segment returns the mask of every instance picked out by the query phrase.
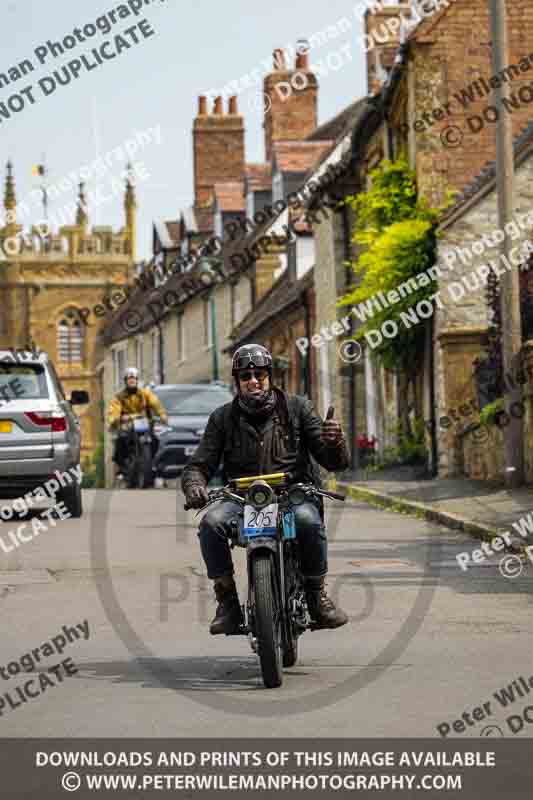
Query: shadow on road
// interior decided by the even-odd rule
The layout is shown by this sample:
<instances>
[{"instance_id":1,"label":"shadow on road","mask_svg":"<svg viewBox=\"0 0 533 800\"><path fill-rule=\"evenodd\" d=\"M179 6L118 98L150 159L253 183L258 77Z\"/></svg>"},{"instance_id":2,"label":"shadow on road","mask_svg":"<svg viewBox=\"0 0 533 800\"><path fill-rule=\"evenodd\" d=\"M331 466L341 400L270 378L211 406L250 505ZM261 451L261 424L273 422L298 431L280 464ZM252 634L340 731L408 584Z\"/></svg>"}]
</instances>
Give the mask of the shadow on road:
<instances>
[{"instance_id":1,"label":"shadow on road","mask_svg":"<svg viewBox=\"0 0 533 800\"><path fill-rule=\"evenodd\" d=\"M248 658L225 656L204 656L162 659L138 659L130 661L113 661L78 663L79 677L84 677L108 680L115 684L140 683L143 688L161 688L160 682L153 677L159 674L165 679L165 687L182 691L211 691L215 692L260 690L264 691L258 659L252 656ZM297 672L293 670L284 673L286 677L307 675L300 667Z\"/></svg>"}]
</instances>

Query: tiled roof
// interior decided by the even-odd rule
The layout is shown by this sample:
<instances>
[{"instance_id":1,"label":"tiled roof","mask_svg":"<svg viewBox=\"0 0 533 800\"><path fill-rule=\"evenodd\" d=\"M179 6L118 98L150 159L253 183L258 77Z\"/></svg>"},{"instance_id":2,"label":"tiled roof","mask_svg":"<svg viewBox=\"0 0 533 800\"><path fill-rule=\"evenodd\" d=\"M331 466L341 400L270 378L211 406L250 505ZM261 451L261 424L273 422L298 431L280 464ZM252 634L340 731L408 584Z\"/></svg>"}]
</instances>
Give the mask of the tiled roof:
<instances>
[{"instance_id":1,"label":"tiled roof","mask_svg":"<svg viewBox=\"0 0 533 800\"><path fill-rule=\"evenodd\" d=\"M272 185L272 170L270 162L265 164L247 164L245 167L245 175L247 184L251 191L266 191L271 189Z\"/></svg>"},{"instance_id":2,"label":"tiled roof","mask_svg":"<svg viewBox=\"0 0 533 800\"><path fill-rule=\"evenodd\" d=\"M314 285L314 272L311 268L303 277L294 283L290 282L287 268L272 287L260 300L254 309L250 311L247 315L233 331L233 340L231 350L258 334L263 326L269 323L272 318L280 316L282 312L300 300L302 293Z\"/></svg>"},{"instance_id":3,"label":"tiled roof","mask_svg":"<svg viewBox=\"0 0 533 800\"><path fill-rule=\"evenodd\" d=\"M244 185L242 181L238 182L232 182L216 183L214 186L214 195L219 211L245 211L244 190Z\"/></svg>"},{"instance_id":4,"label":"tiled roof","mask_svg":"<svg viewBox=\"0 0 533 800\"><path fill-rule=\"evenodd\" d=\"M175 245L179 245L181 238L181 221L166 221L165 224L170 238Z\"/></svg>"},{"instance_id":5,"label":"tiled roof","mask_svg":"<svg viewBox=\"0 0 533 800\"><path fill-rule=\"evenodd\" d=\"M334 117L317 128L307 137L306 141L312 142L316 141L333 140L338 140L344 136L347 132L353 128L357 121L364 105L366 98L363 97L354 102Z\"/></svg>"},{"instance_id":6,"label":"tiled roof","mask_svg":"<svg viewBox=\"0 0 533 800\"><path fill-rule=\"evenodd\" d=\"M496 179L496 162L492 161L487 163L481 171L456 197L452 206L445 211L441 218L442 224L451 217L455 215L460 208L465 205L481 191ZM513 147L515 163L520 160L520 156L533 144L533 122L530 122L513 141Z\"/></svg>"},{"instance_id":7,"label":"tiled roof","mask_svg":"<svg viewBox=\"0 0 533 800\"><path fill-rule=\"evenodd\" d=\"M167 250L175 248L179 246L180 238L180 220L172 221L154 220L154 226L155 232L162 248Z\"/></svg>"},{"instance_id":8,"label":"tiled roof","mask_svg":"<svg viewBox=\"0 0 533 800\"><path fill-rule=\"evenodd\" d=\"M319 160L326 150L330 149L333 143L330 139L321 141L287 142L276 142L273 146L273 156L278 169L283 172L300 173L305 173L311 169Z\"/></svg>"}]
</instances>

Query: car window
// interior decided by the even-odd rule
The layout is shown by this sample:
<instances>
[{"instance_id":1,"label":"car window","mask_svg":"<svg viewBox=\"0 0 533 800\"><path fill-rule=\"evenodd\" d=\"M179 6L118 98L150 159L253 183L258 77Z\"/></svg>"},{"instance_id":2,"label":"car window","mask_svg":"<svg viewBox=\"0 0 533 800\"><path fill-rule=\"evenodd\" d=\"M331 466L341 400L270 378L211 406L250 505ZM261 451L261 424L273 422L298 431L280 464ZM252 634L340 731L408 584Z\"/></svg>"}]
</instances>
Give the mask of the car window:
<instances>
[{"instance_id":1,"label":"car window","mask_svg":"<svg viewBox=\"0 0 533 800\"><path fill-rule=\"evenodd\" d=\"M188 389L172 389L159 391L155 391L164 406L168 414L175 415L200 415L205 416L210 414L217 408L233 399L232 393L224 389L217 390L195 389L190 388Z\"/></svg>"},{"instance_id":2,"label":"car window","mask_svg":"<svg viewBox=\"0 0 533 800\"><path fill-rule=\"evenodd\" d=\"M53 365L49 362L48 364L49 372L55 390L58 396L59 400L64 401L66 399L61 382L57 374Z\"/></svg>"},{"instance_id":3,"label":"car window","mask_svg":"<svg viewBox=\"0 0 533 800\"><path fill-rule=\"evenodd\" d=\"M49 397L47 382L43 365L28 365L2 362L0 365L0 400L29 399L43 399Z\"/></svg>"}]
</instances>

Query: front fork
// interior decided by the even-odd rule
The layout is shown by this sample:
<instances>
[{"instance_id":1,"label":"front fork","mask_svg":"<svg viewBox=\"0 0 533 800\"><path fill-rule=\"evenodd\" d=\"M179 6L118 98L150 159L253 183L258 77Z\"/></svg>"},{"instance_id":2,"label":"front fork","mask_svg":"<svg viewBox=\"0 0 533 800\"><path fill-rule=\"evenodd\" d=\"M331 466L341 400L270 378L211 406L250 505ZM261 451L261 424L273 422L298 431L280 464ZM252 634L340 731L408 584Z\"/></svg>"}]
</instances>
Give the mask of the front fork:
<instances>
[{"instance_id":1,"label":"front fork","mask_svg":"<svg viewBox=\"0 0 533 800\"><path fill-rule=\"evenodd\" d=\"M274 566L274 572L275 590L277 594L278 605L282 628L282 638L285 638L287 621L287 604L285 586L284 543L282 538L275 539L259 537L248 545L247 558L248 580L248 606L242 610L246 612L247 634L252 650L257 654L257 641L255 629L253 594L254 590L252 566L255 552L268 552L272 558Z\"/></svg>"}]
</instances>

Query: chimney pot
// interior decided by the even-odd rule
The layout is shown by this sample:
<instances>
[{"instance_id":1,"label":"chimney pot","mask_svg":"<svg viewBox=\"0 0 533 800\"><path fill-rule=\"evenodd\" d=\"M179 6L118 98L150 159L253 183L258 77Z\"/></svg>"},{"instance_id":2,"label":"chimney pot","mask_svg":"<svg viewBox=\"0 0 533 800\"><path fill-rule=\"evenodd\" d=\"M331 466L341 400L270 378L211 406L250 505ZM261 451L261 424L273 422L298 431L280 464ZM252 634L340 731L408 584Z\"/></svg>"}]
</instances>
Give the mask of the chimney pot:
<instances>
[{"instance_id":1,"label":"chimney pot","mask_svg":"<svg viewBox=\"0 0 533 800\"><path fill-rule=\"evenodd\" d=\"M306 53L298 53L296 57L295 67L296 69L307 70L309 69L309 55L306 51Z\"/></svg>"},{"instance_id":2,"label":"chimney pot","mask_svg":"<svg viewBox=\"0 0 533 800\"><path fill-rule=\"evenodd\" d=\"M273 53L273 65L275 70L286 70L286 65L285 54L282 48L277 48Z\"/></svg>"},{"instance_id":3,"label":"chimney pot","mask_svg":"<svg viewBox=\"0 0 533 800\"><path fill-rule=\"evenodd\" d=\"M198 114L204 116L202 115L207 115L208 111L207 110L207 100L206 96L199 96L198 103Z\"/></svg>"},{"instance_id":4,"label":"chimney pot","mask_svg":"<svg viewBox=\"0 0 533 800\"><path fill-rule=\"evenodd\" d=\"M230 97L229 102L229 106L228 113L234 115L238 114L238 102L236 94L235 96Z\"/></svg>"},{"instance_id":5,"label":"chimney pot","mask_svg":"<svg viewBox=\"0 0 533 800\"><path fill-rule=\"evenodd\" d=\"M214 113L220 115L224 113L223 106L223 100L222 96L220 96L215 99L214 109Z\"/></svg>"}]
</instances>

